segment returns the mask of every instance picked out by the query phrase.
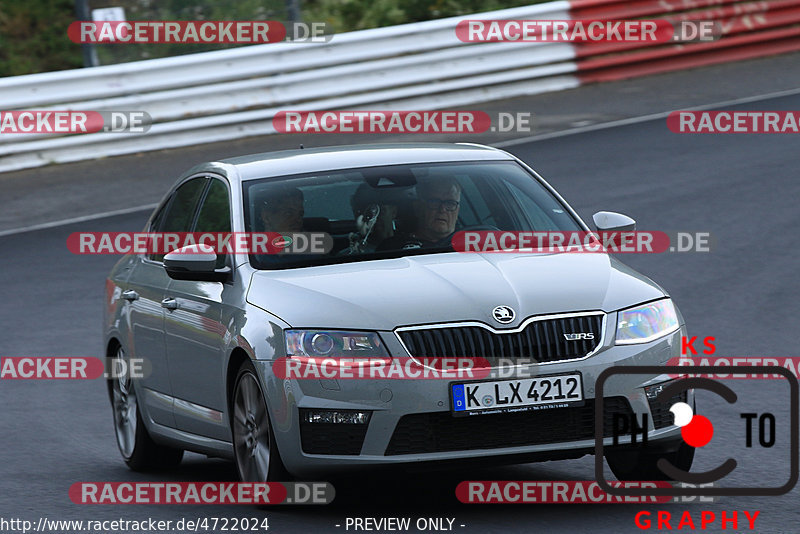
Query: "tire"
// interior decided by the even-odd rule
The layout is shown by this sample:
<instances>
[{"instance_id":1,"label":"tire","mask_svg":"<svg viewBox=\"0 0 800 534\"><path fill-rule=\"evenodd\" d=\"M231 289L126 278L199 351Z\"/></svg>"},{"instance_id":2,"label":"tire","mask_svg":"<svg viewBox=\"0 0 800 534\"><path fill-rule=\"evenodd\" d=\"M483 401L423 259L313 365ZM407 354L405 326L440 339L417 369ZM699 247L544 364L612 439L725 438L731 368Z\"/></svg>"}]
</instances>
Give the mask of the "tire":
<instances>
[{"instance_id":1,"label":"tire","mask_svg":"<svg viewBox=\"0 0 800 534\"><path fill-rule=\"evenodd\" d=\"M676 450L663 452L644 452L631 448L627 448L616 451L608 451L605 456L609 467L619 481L660 481L669 479L657 466L658 459L664 458L671 462L675 467L684 471L689 471L693 462L695 448L688 445L681 440L680 444Z\"/></svg>"},{"instance_id":2,"label":"tire","mask_svg":"<svg viewBox=\"0 0 800 534\"><path fill-rule=\"evenodd\" d=\"M231 431L235 461L240 480L247 482L281 481L288 479L288 474L281 460L270 421L267 404L259 378L251 362L247 360L239 367L231 399Z\"/></svg>"},{"instance_id":3,"label":"tire","mask_svg":"<svg viewBox=\"0 0 800 534\"><path fill-rule=\"evenodd\" d=\"M130 469L137 471L143 471L173 467L181 463L184 450L161 445L152 440L143 422L137 399L133 381L129 374L130 366L126 364L124 375L110 379L110 387L112 408L117 444L123 459ZM123 348L118 346L114 359L125 359Z\"/></svg>"}]
</instances>

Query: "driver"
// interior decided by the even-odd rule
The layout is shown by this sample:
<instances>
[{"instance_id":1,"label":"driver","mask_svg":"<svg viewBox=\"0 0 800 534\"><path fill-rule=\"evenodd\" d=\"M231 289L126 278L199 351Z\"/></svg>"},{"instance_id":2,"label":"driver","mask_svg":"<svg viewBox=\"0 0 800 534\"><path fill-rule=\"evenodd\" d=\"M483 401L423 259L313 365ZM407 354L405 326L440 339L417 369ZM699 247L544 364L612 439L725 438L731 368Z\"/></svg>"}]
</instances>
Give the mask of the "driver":
<instances>
[{"instance_id":1,"label":"driver","mask_svg":"<svg viewBox=\"0 0 800 534\"><path fill-rule=\"evenodd\" d=\"M442 240L447 240L454 233L460 207L461 186L454 178L450 177L444 179L423 181L417 185L418 203L418 225L415 235L421 242L439 244Z\"/></svg>"},{"instance_id":2,"label":"driver","mask_svg":"<svg viewBox=\"0 0 800 534\"><path fill-rule=\"evenodd\" d=\"M386 250L412 248L449 246L459 215L461 195L461 186L455 178L447 176L443 178L420 180L416 186L417 200L415 205L416 221L415 230L403 236L396 236L381 243L379 250Z\"/></svg>"},{"instance_id":3,"label":"driver","mask_svg":"<svg viewBox=\"0 0 800 534\"><path fill-rule=\"evenodd\" d=\"M259 209L258 213L260 226L259 232L277 233L282 235L303 232L304 216L304 196L302 191L296 187L280 184L271 186L264 191L260 191L260 198L255 201ZM277 261L286 258L280 258L286 250L277 249L272 253L254 255L261 262L271 266ZM291 254L292 259L299 260L305 257L298 254Z\"/></svg>"}]
</instances>

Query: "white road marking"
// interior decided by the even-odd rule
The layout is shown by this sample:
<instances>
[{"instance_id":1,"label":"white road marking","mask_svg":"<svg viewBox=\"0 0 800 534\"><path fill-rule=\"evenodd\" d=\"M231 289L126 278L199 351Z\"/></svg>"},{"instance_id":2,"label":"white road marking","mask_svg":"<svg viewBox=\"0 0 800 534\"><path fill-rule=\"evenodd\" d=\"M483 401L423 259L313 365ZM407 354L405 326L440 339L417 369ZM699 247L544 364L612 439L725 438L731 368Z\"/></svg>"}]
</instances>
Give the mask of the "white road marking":
<instances>
[{"instance_id":1,"label":"white road marking","mask_svg":"<svg viewBox=\"0 0 800 534\"><path fill-rule=\"evenodd\" d=\"M652 114L585 126L554 132L539 134L490 144L490 146L501 148L543 140L579 134L594 131L640 123L667 118L674 111L699 111L743 104L800 94L800 88L759 95L690 107Z\"/></svg>"},{"instance_id":2,"label":"white road marking","mask_svg":"<svg viewBox=\"0 0 800 534\"><path fill-rule=\"evenodd\" d=\"M663 112L602 123L555 132L546 133L488 144L494 147L501 148L543 140L562 137L656 120L664 119L674 111L697 111L732 106L800 94L800 88L793 89L741 98ZM66 225L96 219L154 209L158 204L149 204L130 208L105 212L8 230L0 231L0 237Z\"/></svg>"},{"instance_id":3,"label":"white road marking","mask_svg":"<svg viewBox=\"0 0 800 534\"><path fill-rule=\"evenodd\" d=\"M0 231L0 237L22 233L51 228L67 225L86 221L138 212L141 211L152 210L158 205L155 203L122 209L110 211L51 222L2 231Z\"/></svg>"}]
</instances>

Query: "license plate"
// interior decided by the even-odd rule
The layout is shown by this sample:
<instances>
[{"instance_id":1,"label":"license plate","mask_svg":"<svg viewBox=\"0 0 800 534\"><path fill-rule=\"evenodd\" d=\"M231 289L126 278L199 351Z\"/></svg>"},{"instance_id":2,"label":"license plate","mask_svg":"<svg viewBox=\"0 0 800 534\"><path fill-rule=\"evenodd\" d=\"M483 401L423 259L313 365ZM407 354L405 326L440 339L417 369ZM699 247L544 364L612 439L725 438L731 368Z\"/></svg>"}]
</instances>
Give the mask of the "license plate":
<instances>
[{"instance_id":1,"label":"license plate","mask_svg":"<svg viewBox=\"0 0 800 534\"><path fill-rule=\"evenodd\" d=\"M583 403L581 374L567 374L521 379L484 382L460 383L451 383L452 409L454 415L468 415L566 407Z\"/></svg>"}]
</instances>

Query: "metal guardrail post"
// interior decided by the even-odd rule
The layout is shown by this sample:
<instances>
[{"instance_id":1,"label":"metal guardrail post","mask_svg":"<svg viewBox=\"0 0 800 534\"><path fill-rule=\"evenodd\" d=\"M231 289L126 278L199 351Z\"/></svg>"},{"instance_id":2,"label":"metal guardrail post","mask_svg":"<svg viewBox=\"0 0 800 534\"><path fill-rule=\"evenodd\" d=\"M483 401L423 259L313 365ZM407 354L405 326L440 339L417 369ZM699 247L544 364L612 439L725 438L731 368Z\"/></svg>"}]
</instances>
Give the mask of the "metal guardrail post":
<instances>
[{"instance_id":1,"label":"metal guardrail post","mask_svg":"<svg viewBox=\"0 0 800 534\"><path fill-rule=\"evenodd\" d=\"M286 0L286 5L288 22L292 25L294 25L294 23L301 22L300 4L300 0Z\"/></svg>"},{"instance_id":2,"label":"metal guardrail post","mask_svg":"<svg viewBox=\"0 0 800 534\"><path fill-rule=\"evenodd\" d=\"M96 49L92 43L84 43L81 45L83 58L84 67L94 67L99 65L99 62ZM76 20L81 21L88 21L92 19L90 14L87 0L75 0L75 6Z\"/></svg>"}]
</instances>

